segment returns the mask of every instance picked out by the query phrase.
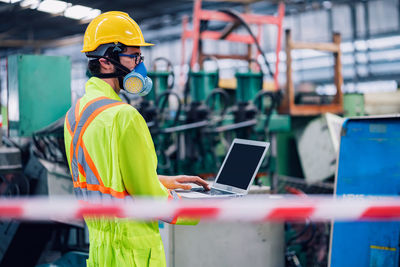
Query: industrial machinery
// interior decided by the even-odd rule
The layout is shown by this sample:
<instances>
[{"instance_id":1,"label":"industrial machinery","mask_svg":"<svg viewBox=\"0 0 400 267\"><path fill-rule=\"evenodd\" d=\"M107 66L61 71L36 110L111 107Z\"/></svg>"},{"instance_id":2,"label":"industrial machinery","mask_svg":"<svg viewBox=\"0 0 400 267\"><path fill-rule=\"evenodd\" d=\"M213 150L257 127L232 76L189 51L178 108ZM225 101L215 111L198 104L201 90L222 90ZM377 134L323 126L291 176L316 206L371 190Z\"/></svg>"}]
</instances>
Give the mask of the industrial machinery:
<instances>
[{"instance_id":1,"label":"industrial machinery","mask_svg":"<svg viewBox=\"0 0 400 267\"><path fill-rule=\"evenodd\" d=\"M248 14L239 14L232 10L222 10L218 11L202 10L202 0L196 0L194 5L193 26L192 30L187 29L187 18L184 18L182 40L182 46L184 50L186 39L193 39L193 49L185 92L185 113L181 117L185 122L185 133L178 144L183 155L178 161L180 165L179 170L195 174L206 174L211 171L211 177L216 170L226 152L227 145L234 137L249 138L257 140L271 140L270 132L289 129L290 119L287 115L281 116L275 113L280 97L278 89L278 67L273 73L259 43L261 39L261 26L267 24L278 26L277 47L277 56L276 67L279 63L279 56L282 21L284 14L284 5L279 5L278 16L268 16ZM248 71L236 73L236 91L230 91L220 88L218 60L228 59L245 60L250 64ZM206 54L203 51L202 41L208 39L217 40L222 39L226 41L243 43L247 45L249 51L246 55ZM257 60L253 60L252 43L257 49L257 55L261 55L270 75L274 80L275 91L263 91L263 84L264 74L260 65L258 72L254 72L250 65L254 63L258 64ZM232 23L221 32L210 31L207 23L214 20ZM216 61L216 71L205 71L203 67L206 60ZM240 25L244 27L248 33L246 36L232 32ZM248 24L254 24L258 26L256 36L250 28ZM185 62L184 56L181 64Z\"/></svg>"},{"instance_id":2,"label":"industrial machinery","mask_svg":"<svg viewBox=\"0 0 400 267\"><path fill-rule=\"evenodd\" d=\"M7 101L2 101L2 113L3 121L7 122L3 128L3 139L0 143L0 197L37 196L73 196L71 179L66 162L64 147L63 132L64 117L71 104L71 64L69 58L60 56L26 55L10 55L7 59L7 70L8 88L2 88L2 94L8 97ZM83 224L63 221L55 221L44 223L30 223L11 220L1 222L0 227L1 242L0 255L0 266L33 266L39 263L49 263L48 258L60 257L68 253L69 258L73 258L74 251L81 251L83 256L80 260L76 261L76 266L84 265L87 255L88 245L85 241ZM29 251L22 258L21 251Z\"/></svg>"},{"instance_id":3,"label":"industrial machinery","mask_svg":"<svg viewBox=\"0 0 400 267\"><path fill-rule=\"evenodd\" d=\"M275 142L274 132L287 131L290 127L290 117L286 115L278 115L276 111L278 107L281 96L278 86L278 70L281 32L284 13L284 4L279 5L278 16L267 16L247 14L239 14L231 10L210 11L201 9L201 0L195 0L193 30L189 31L186 27L187 19L184 19L184 31L182 37L183 51L185 47L185 41L189 38L194 38L194 46L187 79L183 92L183 98L174 86L174 74L172 65L167 58L157 58L152 64L153 68L148 74L154 81L152 92L141 100L136 107L146 120L153 138L158 158L158 173L163 174L184 173L209 177L215 176L231 141L236 137ZM221 34L222 38L228 41L245 43L248 47L248 53L244 55L224 55L218 54L208 55L203 53L201 43L203 39L217 39L212 32L207 29L207 23L203 23L200 28L200 21L209 21L214 19L232 23ZM276 72L272 71L259 43L262 32L260 27L265 24L271 24L278 27ZM220 87L219 60L228 58L248 61L248 69L244 71L238 71L235 75L236 83L235 90L229 90ZM268 69L268 74L273 78L275 90L271 91L263 90L264 78L263 68L254 57L261 54L263 62ZM270 153L262 168L264 176L268 173L272 179L275 168L275 151ZM241 35L233 32L240 24L248 31L248 35ZM205 69L203 64L207 61L212 62L215 66L214 70ZM254 24L258 26L256 36L250 28L248 24ZM256 55L251 51L252 45L256 45L257 51ZM162 71L158 66L162 63L167 66ZM214 17L208 17L207 12L213 13ZM270 184L265 178L263 181Z\"/></svg>"}]
</instances>

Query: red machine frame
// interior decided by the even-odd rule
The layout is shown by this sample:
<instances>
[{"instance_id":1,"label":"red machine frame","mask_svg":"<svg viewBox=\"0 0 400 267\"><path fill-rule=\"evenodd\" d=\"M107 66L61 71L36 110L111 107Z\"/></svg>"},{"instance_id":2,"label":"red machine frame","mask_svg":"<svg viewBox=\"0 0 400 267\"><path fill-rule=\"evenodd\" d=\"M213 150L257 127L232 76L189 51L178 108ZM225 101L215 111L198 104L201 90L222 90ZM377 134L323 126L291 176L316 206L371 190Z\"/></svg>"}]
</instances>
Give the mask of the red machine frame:
<instances>
[{"instance_id":1,"label":"red machine frame","mask_svg":"<svg viewBox=\"0 0 400 267\"><path fill-rule=\"evenodd\" d=\"M201 9L202 0L195 0L193 18L193 30L187 30L188 18L186 15L183 20L182 47L182 68L185 63L185 41L190 38L193 39L193 51L190 66L192 69L196 63L201 63L201 51L199 51L199 39L220 40L223 33L214 31L205 31L200 34L200 20L231 22L236 22L236 20L228 15L219 11L205 10ZM279 3L278 12L277 16L249 14L241 14L246 23L251 24L256 24L258 27L258 31L256 37L257 41L260 42L262 35L262 25L267 24L277 25L278 29L276 51L276 58L274 78L275 91L279 88L278 75L279 77L279 53L281 50L282 26L285 11L285 7L283 3ZM230 33L224 40L233 42L244 43L249 45L254 44L253 38L248 34L244 34ZM251 51L249 47L249 55L244 56L236 55L211 55L219 58L232 58L248 60L251 55Z\"/></svg>"}]
</instances>

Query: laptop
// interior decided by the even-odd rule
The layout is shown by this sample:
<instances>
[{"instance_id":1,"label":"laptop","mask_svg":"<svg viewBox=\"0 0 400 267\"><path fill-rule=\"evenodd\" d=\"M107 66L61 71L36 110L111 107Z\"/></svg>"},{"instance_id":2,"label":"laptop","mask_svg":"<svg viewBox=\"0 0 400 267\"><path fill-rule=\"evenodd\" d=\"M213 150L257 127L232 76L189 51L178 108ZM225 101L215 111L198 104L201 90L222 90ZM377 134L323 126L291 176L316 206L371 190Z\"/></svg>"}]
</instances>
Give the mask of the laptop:
<instances>
[{"instance_id":1,"label":"laptop","mask_svg":"<svg viewBox=\"0 0 400 267\"><path fill-rule=\"evenodd\" d=\"M219 170L216 178L211 188L211 190L207 191L202 187L193 188L190 190L175 190L183 198L207 198L234 197L246 195L256 176L270 144L269 142L265 142L240 139L234 139L224 160Z\"/></svg>"}]
</instances>

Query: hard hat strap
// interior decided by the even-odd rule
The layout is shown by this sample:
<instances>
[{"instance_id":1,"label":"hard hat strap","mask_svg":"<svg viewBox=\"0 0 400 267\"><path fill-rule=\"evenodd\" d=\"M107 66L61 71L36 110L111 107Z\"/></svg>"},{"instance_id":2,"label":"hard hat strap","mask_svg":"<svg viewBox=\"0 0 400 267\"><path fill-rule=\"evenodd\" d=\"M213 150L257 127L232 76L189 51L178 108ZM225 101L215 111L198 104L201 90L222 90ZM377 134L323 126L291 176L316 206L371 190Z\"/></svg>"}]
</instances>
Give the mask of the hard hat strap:
<instances>
[{"instance_id":1,"label":"hard hat strap","mask_svg":"<svg viewBox=\"0 0 400 267\"><path fill-rule=\"evenodd\" d=\"M90 55L92 56L88 56L88 57L100 59L101 58L103 58L111 62L118 70L112 73L97 73L91 74L94 76L100 78L113 78L122 77L130 73L130 70L114 59L104 56L98 56Z\"/></svg>"},{"instance_id":2,"label":"hard hat strap","mask_svg":"<svg viewBox=\"0 0 400 267\"><path fill-rule=\"evenodd\" d=\"M98 78L105 78L103 79L110 78L116 78L125 76L126 75L122 72L115 72L111 73L100 73L94 74L92 75Z\"/></svg>"}]
</instances>

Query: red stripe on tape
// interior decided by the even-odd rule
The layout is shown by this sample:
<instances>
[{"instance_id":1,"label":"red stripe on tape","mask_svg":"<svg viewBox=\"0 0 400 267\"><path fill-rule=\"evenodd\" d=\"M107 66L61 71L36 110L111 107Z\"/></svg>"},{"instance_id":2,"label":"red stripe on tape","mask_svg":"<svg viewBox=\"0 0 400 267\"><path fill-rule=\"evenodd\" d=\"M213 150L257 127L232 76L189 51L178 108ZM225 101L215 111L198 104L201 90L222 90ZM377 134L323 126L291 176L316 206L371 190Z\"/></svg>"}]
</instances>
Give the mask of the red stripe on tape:
<instances>
[{"instance_id":1,"label":"red stripe on tape","mask_svg":"<svg viewBox=\"0 0 400 267\"><path fill-rule=\"evenodd\" d=\"M92 217L124 217L124 213L122 209L117 206L113 206L95 205L89 205L87 204L82 207L79 208L75 216L77 218L82 218L83 216Z\"/></svg>"},{"instance_id":2,"label":"red stripe on tape","mask_svg":"<svg viewBox=\"0 0 400 267\"><path fill-rule=\"evenodd\" d=\"M375 207L370 207L366 209L366 211L362 214L360 218L363 219L382 218L400 218L400 206L373 206Z\"/></svg>"},{"instance_id":3,"label":"red stripe on tape","mask_svg":"<svg viewBox=\"0 0 400 267\"><path fill-rule=\"evenodd\" d=\"M285 219L290 220L296 220L305 219L309 217L314 212L315 208L313 207L293 207L289 208L277 208L272 211L266 218L268 220L281 220Z\"/></svg>"},{"instance_id":4,"label":"red stripe on tape","mask_svg":"<svg viewBox=\"0 0 400 267\"><path fill-rule=\"evenodd\" d=\"M186 217L191 217L191 218L195 217L208 218L212 218L217 216L219 212L219 209L215 207L190 207L186 208L179 208L176 212L174 217L181 217L179 216Z\"/></svg>"},{"instance_id":5,"label":"red stripe on tape","mask_svg":"<svg viewBox=\"0 0 400 267\"><path fill-rule=\"evenodd\" d=\"M0 207L0 217L5 217L7 218L12 217L14 218L21 217L23 213L23 211L22 207L18 206L8 206L4 207Z\"/></svg>"}]
</instances>

